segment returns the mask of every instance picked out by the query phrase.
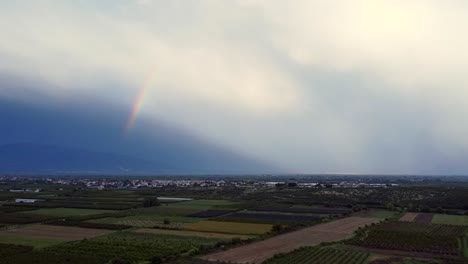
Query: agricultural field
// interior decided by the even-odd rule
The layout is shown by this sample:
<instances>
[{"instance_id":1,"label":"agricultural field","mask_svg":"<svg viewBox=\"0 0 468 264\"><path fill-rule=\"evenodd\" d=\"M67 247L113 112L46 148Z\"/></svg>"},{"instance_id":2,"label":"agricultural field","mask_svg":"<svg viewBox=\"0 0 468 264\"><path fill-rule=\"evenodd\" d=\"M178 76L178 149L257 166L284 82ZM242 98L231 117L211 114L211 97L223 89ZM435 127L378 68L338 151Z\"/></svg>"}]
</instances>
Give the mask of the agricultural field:
<instances>
[{"instance_id":1,"label":"agricultural field","mask_svg":"<svg viewBox=\"0 0 468 264\"><path fill-rule=\"evenodd\" d=\"M320 216L312 215L289 214L269 213L261 213L239 212L235 212L237 213L228 214L216 219L217 220L243 222L248 222L252 221L254 222L260 220L259 222L264 221L265 223L288 222L309 222L318 221L322 218Z\"/></svg>"},{"instance_id":2,"label":"agricultural field","mask_svg":"<svg viewBox=\"0 0 468 264\"><path fill-rule=\"evenodd\" d=\"M408 222L413 222L416 217L418 214L419 213L408 212L406 213L401 217L399 221Z\"/></svg>"},{"instance_id":3,"label":"agricultural field","mask_svg":"<svg viewBox=\"0 0 468 264\"><path fill-rule=\"evenodd\" d=\"M451 215L435 214L432 219L432 223L437 224L459 225L464 225L468 226L468 216L455 215Z\"/></svg>"},{"instance_id":4,"label":"agricultural field","mask_svg":"<svg viewBox=\"0 0 468 264\"><path fill-rule=\"evenodd\" d=\"M400 213L396 211L382 210L368 210L358 214L361 217L367 217L384 219L398 217L398 216Z\"/></svg>"},{"instance_id":5,"label":"agricultural field","mask_svg":"<svg viewBox=\"0 0 468 264\"><path fill-rule=\"evenodd\" d=\"M425 213L420 213L414 218L413 222L424 223L431 223L433 218L433 214Z\"/></svg>"},{"instance_id":6,"label":"agricultural field","mask_svg":"<svg viewBox=\"0 0 468 264\"><path fill-rule=\"evenodd\" d=\"M41 222L51 219L51 218L52 217L43 215L31 214L30 215L29 211L24 213L23 212L11 213L0 213L0 223L3 224L8 225L27 224Z\"/></svg>"},{"instance_id":7,"label":"agricultural field","mask_svg":"<svg viewBox=\"0 0 468 264\"><path fill-rule=\"evenodd\" d=\"M264 183L279 181L280 176L262 176L254 179L229 176L220 184L212 184L219 178L211 176L191 186L185 185L197 176L183 176L169 185L152 185L159 181L151 177L141 179L120 177L98 178L66 177L57 181L51 176L44 180L26 179L23 185L19 179L0 183L0 264L50 264L54 263L79 264L148 264L152 263L177 264L225 264L229 263L270 264L282 263L293 264L321 263L418 264L466 264L468 260L468 229L467 216L461 216L468 211L468 179L465 186L447 187L429 184L427 180L410 182L408 186L398 187L401 183L391 178L392 185L384 188L363 187L360 182L366 182L367 176L356 177L359 187L334 187L347 179L331 180L329 175L315 182L333 183L333 187L308 188L281 186L273 186ZM282 181L287 182L302 181L304 176L287 175ZM40 199L34 203L16 203L17 198ZM417 209L423 213L407 213L399 215L406 208ZM178 176L163 177L164 184ZM75 184L67 185L61 183L69 180ZM92 188L86 187L87 183L94 184ZM106 186L100 191L97 186ZM377 179L373 183L383 183Z\"/></svg>"},{"instance_id":8,"label":"agricultural field","mask_svg":"<svg viewBox=\"0 0 468 264\"><path fill-rule=\"evenodd\" d=\"M272 225L266 224L245 223L229 222L207 221L200 221L200 222L188 224L184 225L184 229L194 231L208 232L225 233L231 234L252 235L259 235L267 233L272 230Z\"/></svg>"},{"instance_id":9,"label":"agricultural field","mask_svg":"<svg viewBox=\"0 0 468 264\"><path fill-rule=\"evenodd\" d=\"M260 207L256 207L250 210L256 211L277 212L294 213L298 213L321 214L326 215L335 214L348 214L352 212L352 210L347 208L332 208L322 207L300 206L294 206L290 207L280 206L264 206Z\"/></svg>"},{"instance_id":10,"label":"agricultural field","mask_svg":"<svg viewBox=\"0 0 468 264\"><path fill-rule=\"evenodd\" d=\"M52 238L28 237L30 236L18 236L14 235L0 234L0 243L18 245L26 246L30 246L38 249L47 247L59 244L65 242L65 240Z\"/></svg>"},{"instance_id":11,"label":"agricultural field","mask_svg":"<svg viewBox=\"0 0 468 264\"><path fill-rule=\"evenodd\" d=\"M232 213L232 211L226 210L205 210L207 211L203 211L195 213L188 215L188 217L195 217L206 218L217 217L228 214L228 213Z\"/></svg>"},{"instance_id":12,"label":"agricultural field","mask_svg":"<svg viewBox=\"0 0 468 264\"><path fill-rule=\"evenodd\" d=\"M110 213L116 212L112 210L106 210L88 209L66 208L42 208L44 209L40 209L31 211L27 211L24 213L30 214L34 214L46 216L51 217L61 217L82 216L95 215L99 214Z\"/></svg>"},{"instance_id":13,"label":"agricultural field","mask_svg":"<svg viewBox=\"0 0 468 264\"><path fill-rule=\"evenodd\" d=\"M458 256L461 254L459 244L459 239L467 232L468 228L460 226L441 225L431 224L427 224L416 222L398 222L394 221L372 226L368 232L363 232L358 236L347 242L347 244L369 248L406 251L416 253L420 252L439 255L454 256Z\"/></svg>"},{"instance_id":14,"label":"agricultural field","mask_svg":"<svg viewBox=\"0 0 468 264\"><path fill-rule=\"evenodd\" d=\"M207 232L203 232L183 230L156 229L152 228L142 228L144 229L139 229L134 231L134 232L141 233L160 234L167 235L171 235L189 237L196 237L211 238L225 240L229 240L237 238L245 240L246 239L250 239L254 237L254 236L234 234L219 233Z\"/></svg>"},{"instance_id":15,"label":"agricultural field","mask_svg":"<svg viewBox=\"0 0 468 264\"><path fill-rule=\"evenodd\" d=\"M468 226L468 216L462 215L455 215L439 214L417 213L405 213L400 219L400 221L413 222L431 223L435 224L456 225Z\"/></svg>"},{"instance_id":16,"label":"agricultural field","mask_svg":"<svg viewBox=\"0 0 468 264\"><path fill-rule=\"evenodd\" d=\"M186 255L196 254L203 245L213 245L220 240L215 239L196 237L185 237L169 235L129 232L124 231L92 239L66 243L44 249L48 252L56 254L86 255L95 256L104 259L110 259L121 258L126 260L135 262L148 260L155 256L166 258L170 256L187 254Z\"/></svg>"},{"instance_id":17,"label":"agricultural field","mask_svg":"<svg viewBox=\"0 0 468 264\"><path fill-rule=\"evenodd\" d=\"M67 241L78 240L86 238L91 238L104 235L111 233L111 231L100 229L94 229L74 227L61 226L45 225L30 225L19 228L0 230L0 236L12 236L24 238L54 239L58 240Z\"/></svg>"},{"instance_id":18,"label":"agricultural field","mask_svg":"<svg viewBox=\"0 0 468 264\"><path fill-rule=\"evenodd\" d=\"M314 246L324 242L338 241L352 237L354 232L360 227L379 222L379 219L356 217L345 218L326 223L321 224L295 231L283 234L270 238L243 246L238 247L225 251L204 256L203 259L213 261L222 261L240 263L261 263L279 253L287 253L299 248L307 246Z\"/></svg>"},{"instance_id":19,"label":"agricultural field","mask_svg":"<svg viewBox=\"0 0 468 264\"><path fill-rule=\"evenodd\" d=\"M287 254L281 254L274 257L262 263L265 264L282 264L286 263L303 264L316 264L314 263L329 264L343 263L350 264L364 264L368 258L370 254L357 251L336 249L332 248L325 248L309 247L293 251Z\"/></svg>"}]
</instances>

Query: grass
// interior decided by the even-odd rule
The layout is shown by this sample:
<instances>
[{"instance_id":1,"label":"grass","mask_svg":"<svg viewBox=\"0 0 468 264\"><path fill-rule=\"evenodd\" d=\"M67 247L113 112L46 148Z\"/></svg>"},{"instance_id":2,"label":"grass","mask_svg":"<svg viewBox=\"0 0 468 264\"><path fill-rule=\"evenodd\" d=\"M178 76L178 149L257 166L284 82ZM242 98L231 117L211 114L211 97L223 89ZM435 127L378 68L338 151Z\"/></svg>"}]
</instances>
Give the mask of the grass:
<instances>
[{"instance_id":1,"label":"grass","mask_svg":"<svg viewBox=\"0 0 468 264\"><path fill-rule=\"evenodd\" d=\"M234 234L257 235L264 234L271 231L272 225L268 224L239 223L235 222L229 222L207 221L201 221L199 222L185 225L185 229L189 230L198 231L208 232L227 233Z\"/></svg>"},{"instance_id":2,"label":"grass","mask_svg":"<svg viewBox=\"0 0 468 264\"><path fill-rule=\"evenodd\" d=\"M43 248L63 243L66 241L55 239L36 238L30 237L23 237L12 235L1 235L0 238L0 243L11 244L23 245L28 246L32 246L36 248Z\"/></svg>"},{"instance_id":3,"label":"grass","mask_svg":"<svg viewBox=\"0 0 468 264\"><path fill-rule=\"evenodd\" d=\"M468 225L468 216L454 215L435 214L432 219L432 223L439 224L459 225Z\"/></svg>"},{"instance_id":4,"label":"grass","mask_svg":"<svg viewBox=\"0 0 468 264\"><path fill-rule=\"evenodd\" d=\"M116 212L112 210L85 209L69 208L43 208L38 210L28 211L24 213L42 215L56 217L60 217L81 216L86 216L90 215Z\"/></svg>"},{"instance_id":5,"label":"grass","mask_svg":"<svg viewBox=\"0 0 468 264\"><path fill-rule=\"evenodd\" d=\"M363 217L378 218L383 219L387 218L391 218L396 217L399 213L400 212L385 210L370 210L360 215L358 215Z\"/></svg>"}]
</instances>

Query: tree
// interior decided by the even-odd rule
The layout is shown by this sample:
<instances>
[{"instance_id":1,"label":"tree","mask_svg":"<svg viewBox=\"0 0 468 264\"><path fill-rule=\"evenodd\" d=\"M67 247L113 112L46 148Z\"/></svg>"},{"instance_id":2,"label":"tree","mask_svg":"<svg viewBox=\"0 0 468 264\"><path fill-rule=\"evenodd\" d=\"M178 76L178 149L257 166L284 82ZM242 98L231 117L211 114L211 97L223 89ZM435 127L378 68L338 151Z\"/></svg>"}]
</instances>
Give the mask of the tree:
<instances>
[{"instance_id":1,"label":"tree","mask_svg":"<svg viewBox=\"0 0 468 264\"><path fill-rule=\"evenodd\" d=\"M160 204L160 200L159 202L158 198L145 198L145 200L143 202L143 207L148 207L159 206Z\"/></svg>"},{"instance_id":2,"label":"tree","mask_svg":"<svg viewBox=\"0 0 468 264\"><path fill-rule=\"evenodd\" d=\"M169 219L167 219L167 218L163 220L164 225L169 225L171 223Z\"/></svg>"},{"instance_id":3,"label":"tree","mask_svg":"<svg viewBox=\"0 0 468 264\"><path fill-rule=\"evenodd\" d=\"M151 264L161 264L162 262L162 261L161 257L157 256L153 256L155 257L152 257L150 261L151 261Z\"/></svg>"},{"instance_id":4,"label":"tree","mask_svg":"<svg viewBox=\"0 0 468 264\"><path fill-rule=\"evenodd\" d=\"M283 226L280 224L276 224L272 226L272 231L275 232L281 232L283 230Z\"/></svg>"}]
</instances>

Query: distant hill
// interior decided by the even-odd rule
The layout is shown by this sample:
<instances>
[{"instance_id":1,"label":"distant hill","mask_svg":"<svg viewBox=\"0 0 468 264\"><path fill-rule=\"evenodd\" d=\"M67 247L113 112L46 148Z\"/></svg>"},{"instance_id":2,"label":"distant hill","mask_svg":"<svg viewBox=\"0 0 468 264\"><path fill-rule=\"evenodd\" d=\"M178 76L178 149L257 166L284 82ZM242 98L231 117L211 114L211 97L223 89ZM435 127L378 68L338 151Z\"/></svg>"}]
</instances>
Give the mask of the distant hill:
<instances>
[{"instance_id":1,"label":"distant hill","mask_svg":"<svg viewBox=\"0 0 468 264\"><path fill-rule=\"evenodd\" d=\"M129 110L90 102L85 103L79 102L62 103L46 102L33 104L11 100L0 100L0 173L12 172L17 173L53 173L81 173L148 174L247 174L276 172L273 166L246 156L202 138L188 131L162 120L146 119L142 116L131 129L126 131L124 127Z\"/></svg>"},{"instance_id":2,"label":"distant hill","mask_svg":"<svg viewBox=\"0 0 468 264\"><path fill-rule=\"evenodd\" d=\"M123 155L72 148L63 147L51 145L43 145L24 143L18 144L11 144L0 146L0 169L2 172L17 173L114 173L127 173L131 172L136 173L142 173L149 172L158 173L171 172L172 170L168 165L155 163L129 156Z\"/></svg>"}]
</instances>

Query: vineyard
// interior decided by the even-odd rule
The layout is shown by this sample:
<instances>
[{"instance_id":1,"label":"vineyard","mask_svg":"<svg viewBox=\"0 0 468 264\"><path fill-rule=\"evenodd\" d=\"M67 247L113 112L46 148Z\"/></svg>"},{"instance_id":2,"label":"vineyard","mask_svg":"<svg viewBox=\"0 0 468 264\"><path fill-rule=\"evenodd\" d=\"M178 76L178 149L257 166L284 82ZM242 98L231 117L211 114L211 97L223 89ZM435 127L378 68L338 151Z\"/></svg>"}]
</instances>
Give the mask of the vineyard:
<instances>
[{"instance_id":1,"label":"vineyard","mask_svg":"<svg viewBox=\"0 0 468 264\"><path fill-rule=\"evenodd\" d=\"M88 255L95 256L104 259L122 258L129 261L143 261L148 260L154 256L165 257L176 255L197 253L203 245L212 245L220 240L197 237L181 237L169 235L158 235L141 233L125 232L119 232L113 234L93 239L67 243L51 247L44 249L49 253L57 254Z\"/></svg>"},{"instance_id":2,"label":"vineyard","mask_svg":"<svg viewBox=\"0 0 468 264\"><path fill-rule=\"evenodd\" d=\"M410 222L389 222L371 227L367 232L362 232L353 239L346 243L364 247L372 248L407 251L412 252L420 252L444 255L460 255L459 242L459 238L465 234L468 229L462 226L456 226L429 224Z\"/></svg>"},{"instance_id":3,"label":"vineyard","mask_svg":"<svg viewBox=\"0 0 468 264\"><path fill-rule=\"evenodd\" d=\"M316 263L327 264L342 263L357 264L361 264L366 263L369 254L355 251L334 249L330 248L305 248L297 250L287 254L281 254L276 256L271 259L264 262L264 264L281 264L285 263L304 264L311 264Z\"/></svg>"}]
</instances>

